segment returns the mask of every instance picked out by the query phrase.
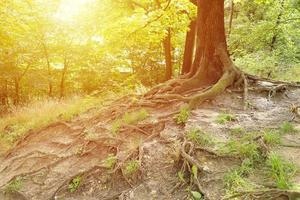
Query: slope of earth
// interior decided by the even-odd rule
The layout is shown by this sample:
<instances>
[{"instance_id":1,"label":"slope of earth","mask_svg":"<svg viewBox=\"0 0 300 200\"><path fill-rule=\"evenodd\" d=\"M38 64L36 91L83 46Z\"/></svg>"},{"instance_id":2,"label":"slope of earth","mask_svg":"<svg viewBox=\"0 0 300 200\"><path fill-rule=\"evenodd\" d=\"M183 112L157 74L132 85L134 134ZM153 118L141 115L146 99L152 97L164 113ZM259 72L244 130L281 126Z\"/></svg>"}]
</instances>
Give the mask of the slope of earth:
<instances>
[{"instance_id":1,"label":"slope of earth","mask_svg":"<svg viewBox=\"0 0 300 200\"><path fill-rule=\"evenodd\" d=\"M264 195L270 195L274 199L288 199L291 193L286 189L278 190L278 182L268 177L264 169L263 161L255 161L256 157L264 161L273 151L285 160L295 164L295 168L300 168L300 134L296 134L300 128L299 119L296 115L292 122L291 104L300 105L300 88L291 88L283 92L250 91L247 98L248 109L243 110L243 96L237 91L228 91L214 100L203 104L197 110L189 111L178 101L149 101L138 96L124 97L116 101L110 106L99 111L97 115L88 113L71 121L55 123L41 129L30 132L12 149L0 158L0 200L21 199L39 200L54 199L77 200L116 199L203 199L218 200L236 194L237 190L246 191L267 191L255 194L241 193L235 199L267 199ZM251 171L244 177L248 184L238 184L228 181L228 174L242 165L246 159L253 160ZM265 135L269 130L278 133L281 137L279 142L270 142ZM300 185L300 176L295 172L290 178L293 185ZM252 149L244 148L250 144L256 144Z\"/></svg>"}]
</instances>

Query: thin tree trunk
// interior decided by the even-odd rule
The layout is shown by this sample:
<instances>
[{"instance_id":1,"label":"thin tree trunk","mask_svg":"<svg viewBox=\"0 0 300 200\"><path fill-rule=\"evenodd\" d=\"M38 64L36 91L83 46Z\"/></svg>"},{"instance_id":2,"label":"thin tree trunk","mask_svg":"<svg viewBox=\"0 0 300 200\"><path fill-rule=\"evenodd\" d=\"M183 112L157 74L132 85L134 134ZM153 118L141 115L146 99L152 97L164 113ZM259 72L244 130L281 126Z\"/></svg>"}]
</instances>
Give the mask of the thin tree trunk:
<instances>
[{"instance_id":1,"label":"thin tree trunk","mask_svg":"<svg viewBox=\"0 0 300 200\"><path fill-rule=\"evenodd\" d=\"M186 35L185 46L183 62L181 73L182 74L186 74L190 72L191 67L193 60L194 50L195 46L196 30L197 21L195 20L190 21L189 30Z\"/></svg>"},{"instance_id":2,"label":"thin tree trunk","mask_svg":"<svg viewBox=\"0 0 300 200\"><path fill-rule=\"evenodd\" d=\"M20 83L18 78L16 76L14 80L15 91L14 104L15 106L19 105L20 101L20 93L19 95L20 91Z\"/></svg>"},{"instance_id":3,"label":"thin tree trunk","mask_svg":"<svg viewBox=\"0 0 300 200\"><path fill-rule=\"evenodd\" d=\"M66 55L65 54L64 61L64 67L62 71L61 81L60 86L60 98L61 100L64 96L65 98L65 82L67 71L68 66L67 59Z\"/></svg>"},{"instance_id":4,"label":"thin tree trunk","mask_svg":"<svg viewBox=\"0 0 300 200\"><path fill-rule=\"evenodd\" d=\"M232 26L234 11L234 0L231 0L231 3L230 10L231 8L230 13L229 23L228 32L228 37L229 39L232 30Z\"/></svg>"},{"instance_id":5,"label":"thin tree trunk","mask_svg":"<svg viewBox=\"0 0 300 200\"><path fill-rule=\"evenodd\" d=\"M168 80L172 78L172 70L173 72L172 65L172 52L171 35L171 31L172 30L168 29L168 32L166 37L163 42L164 50L165 59L166 65L165 80Z\"/></svg>"},{"instance_id":6,"label":"thin tree trunk","mask_svg":"<svg viewBox=\"0 0 300 200\"><path fill-rule=\"evenodd\" d=\"M284 8L285 0L281 0L280 3L281 5L279 14L278 14L275 26L275 32L272 38L270 46L271 51L273 51L275 46L275 44L277 40L278 34L277 30L280 25L282 16L284 11Z\"/></svg>"},{"instance_id":7,"label":"thin tree trunk","mask_svg":"<svg viewBox=\"0 0 300 200\"><path fill-rule=\"evenodd\" d=\"M49 57L48 51L46 46L44 42L42 42L44 53L47 65L48 77L48 96L51 97L53 96L53 85L52 80L51 69Z\"/></svg>"}]
</instances>

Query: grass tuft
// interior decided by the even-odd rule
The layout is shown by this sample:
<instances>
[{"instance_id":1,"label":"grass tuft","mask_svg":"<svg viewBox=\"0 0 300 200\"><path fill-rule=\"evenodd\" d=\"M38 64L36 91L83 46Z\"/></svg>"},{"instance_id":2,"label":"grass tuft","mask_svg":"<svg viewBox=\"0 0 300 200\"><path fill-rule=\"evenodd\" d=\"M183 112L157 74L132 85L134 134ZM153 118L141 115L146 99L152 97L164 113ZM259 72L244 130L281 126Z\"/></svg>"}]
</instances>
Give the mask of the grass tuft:
<instances>
[{"instance_id":1,"label":"grass tuft","mask_svg":"<svg viewBox=\"0 0 300 200\"><path fill-rule=\"evenodd\" d=\"M128 161L125 165L125 171L124 169L125 175L130 175L134 174L139 170L140 166L140 164L138 160L132 160Z\"/></svg>"},{"instance_id":2,"label":"grass tuft","mask_svg":"<svg viewBox=\"0 0 300 200\"><path fill-rule=\"evenodd\" d=\"M273 152L271 153L270 153L266 162L267 167L269 176L275 181L278 188L283 189L288 189L292 187L291 179L295 174L297 171L297 169L295 165L282 159L280 156Z\"/></svg>"},{"instance_id":3,"label":"grass tuft","mask_svg":"<svg viewBox=\"0 0 300 200\"><path fill-rule=\"evenodd\" d=\"M226 124L227 122L231 122L236 120L237 119L235 115L230 114L226 113L222 113L220 114L219 114L216 120L217 123L220 124Z\"/></svg>"},{"instance_id":4,"label":"grass tuft","mask_svg":"<svg viewBox=\"0 0 300 200\"><path fill-rule=\"evenodd\" d=\"M8 192L16 192L20 191L23 185L23 179L21 177L17 177L11 181L5 188L5 191Z\"/></svg>"},{"instance_id":5,"label":"grass tuft","mask_svg":"<svg viewBox=\"0 0 300 200\"><path fill-rule=\"evenodd\" d=\"M176 123L176 124L181 125L187 124L186 123L188 120L190 116L191 112L190 108L189 107L185 105L184 107L183 105L180 109L179 115L178 113L174 118L174 119Z\"/></svg>"},{"instance_id":6,"label":"grass tuft","mask_svg":"<svg viewBox=\"0 0 300 200\"><path fill-rule=\"evenodd\" d=\"M71 193L75 192L79 187L81 183L82 179L80 176L75 176L77 177L73 178L69 184L68 188Z\"/></svg>"},{"instance_id":7,"label":"grass tuft","mask_svg":"<svg viewBox=\"0 0 300 200\"><path fill-rule=\"evenodd\" d=\"M207 133L200 129L196 128L192 128L192 129L188 131L186 135L187 135L188 140L192 141L193 142L198 145L205 146L209 146L214 144L213 138L207 134Z\"/></svg>"},{"instance_id":8,"label":"grass tuft","mask_svg":"<svg viewBox=\"0 0 300 200\"><path fill-rule=\"evenodd\" d=\"M283 122L280 126L279 130L281 134L293 134L298 132L300 130L297 130L293 124L289 122Z\"/></svg>"}]
</instances>

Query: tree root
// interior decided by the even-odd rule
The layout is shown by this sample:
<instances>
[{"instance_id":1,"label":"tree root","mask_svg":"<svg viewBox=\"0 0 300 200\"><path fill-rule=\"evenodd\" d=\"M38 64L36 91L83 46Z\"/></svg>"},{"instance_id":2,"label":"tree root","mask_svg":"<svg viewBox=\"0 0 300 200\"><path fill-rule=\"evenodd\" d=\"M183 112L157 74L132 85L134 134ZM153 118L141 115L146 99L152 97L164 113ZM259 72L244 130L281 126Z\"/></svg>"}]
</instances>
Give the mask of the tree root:
<instances>
[{"instance_id":1,"label":"tree root","mask_svg":"<svg viewBox=\"0 0 300 200\"><path fill-rule=\"evenodd\" d=\"M294 191L285 190L275 189L262 189L264 190L245 191L239 192L239 193L224 199L225 200L227 200L237 198L247 199L266 200L274 200L280 198L280 197L283 198L285 197L287 199L292 200L300 198L300 192Z\"/></svg>"}]
</instances>

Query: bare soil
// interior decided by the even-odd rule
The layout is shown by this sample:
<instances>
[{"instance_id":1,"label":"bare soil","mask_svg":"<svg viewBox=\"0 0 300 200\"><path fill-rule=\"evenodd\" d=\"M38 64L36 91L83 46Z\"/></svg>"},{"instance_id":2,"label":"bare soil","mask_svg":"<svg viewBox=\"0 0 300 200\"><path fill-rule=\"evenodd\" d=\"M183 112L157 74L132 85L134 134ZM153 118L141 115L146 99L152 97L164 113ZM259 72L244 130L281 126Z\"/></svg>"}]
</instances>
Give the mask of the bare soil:
<instances>
[{"instance_id":1,"label":"bare soil","mask_svg":"<svg viewBox=\"0 0 300 200\"><path fill-rule=\"evenodd\" d=\"M230 129L239 126L249 131L262 130L268 128L278 128L281 123L291 119L291 114L289 110L291 104L300 104L300 89L292 88L283 93L278 93L269 100L268 92L250 91L247 97L251 107L243 111L243 97L241 93L228 90L214 100L205 102L198 108L194 110L185 126L177 125L174 121L173 117L182 105L181 101L174 101L151 103L144 101L136 104L134 99L141 97L123 97L102 110L90 112L66 122L62 121L50 125L39 130L33 130L12 149L0 158L0 200L20 200L24 199L33 200L61 199L68 200L125 199L147 200L152 199L187 199L189 193L186 189L188 185L180 182L177 174L182 165L182 159L180 151L185 133L193 127L198 127L208 133L218 142L225 142L235 137L230 133ZM225 192L223 181L223 177L226 172L240 164L241 160L234 157L221 157L213 155L209 151L215 151L217 147L213 146L207 150L197 149L193 156L205 171L201 172L200 184L206 199L216 200L223 199ZM284 158L293 162L300 168L300 134L287 134L284 138L284 146L277 147L273 150L279 152ZM130 126L123 125L116 137L111 134L111 123L126 112L131 112L143 108L149 112L150 116L138 124ZM141 167L138 173L128 176L124 172L125 163L132 158L140 161ZM221 112L229 112L237 116L237 120L224 124L217 123L216 119ZM6 192L5 187L17 177L22 177L22 186L20 190L15 192ZM106 169L102 162L110 155L116 155L118 160L114 169ZM81 177L80 187L74 192L69 192L69 184L76 175ZM300 129L299 118L293 121L296 127ZM295 176L294 181L300 185L300 176ZM87 137L88 133L93 133L91 137Z\"/></svg>"}]
</instances>

